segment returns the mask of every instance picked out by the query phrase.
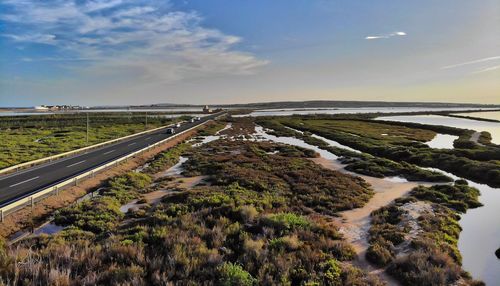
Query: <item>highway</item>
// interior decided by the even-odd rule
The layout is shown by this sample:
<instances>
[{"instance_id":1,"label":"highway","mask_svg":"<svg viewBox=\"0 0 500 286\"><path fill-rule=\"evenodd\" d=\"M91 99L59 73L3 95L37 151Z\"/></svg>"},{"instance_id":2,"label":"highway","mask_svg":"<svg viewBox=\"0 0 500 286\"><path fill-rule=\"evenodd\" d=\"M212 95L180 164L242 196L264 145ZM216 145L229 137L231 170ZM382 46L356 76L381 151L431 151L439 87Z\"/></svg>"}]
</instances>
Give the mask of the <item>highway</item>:
<instances>
[{"instance_id":1,"label":"highway","mask_svg":"<svg viewBox=\"0 0 500 286\"><path fill-rule=\"evenodd\" d=\"M94 168L112 161L172 136L176 134L166 134L166 128L155 132L140 135L115 143L91 150L85 153L78 154L46 163L21 171L11 174L0 176L0 208L18 200L29 196L48 187L53 186L67 179L86 172ZM177 134L178 133L203 123L216 117L221 115L220 113L202 117L200 121L190 122L183 123L180 127L175 129Z\"/></svg>"}]
</instances>

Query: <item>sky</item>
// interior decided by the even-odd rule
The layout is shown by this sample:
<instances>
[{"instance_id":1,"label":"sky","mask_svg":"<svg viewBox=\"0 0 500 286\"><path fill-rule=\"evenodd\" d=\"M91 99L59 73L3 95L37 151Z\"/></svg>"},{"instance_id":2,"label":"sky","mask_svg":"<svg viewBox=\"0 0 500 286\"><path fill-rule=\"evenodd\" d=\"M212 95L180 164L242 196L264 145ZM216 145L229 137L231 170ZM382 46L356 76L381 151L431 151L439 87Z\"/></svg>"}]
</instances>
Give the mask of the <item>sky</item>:
<instances>
[{"instance_id":1,"label":"sky","mask_svg":"<svg viewBox=\"0 0 500 286\"><path fill-rule=\"evenodd\" d=\"M182 0L1 0L0 5L0 106L31 106L43 104L113 105L168 103L185 103L202 104L300 100L347 100L487 103L500 104L500 0L380 0L374 1L348 0Z\"/></svg>"}]
</instances>

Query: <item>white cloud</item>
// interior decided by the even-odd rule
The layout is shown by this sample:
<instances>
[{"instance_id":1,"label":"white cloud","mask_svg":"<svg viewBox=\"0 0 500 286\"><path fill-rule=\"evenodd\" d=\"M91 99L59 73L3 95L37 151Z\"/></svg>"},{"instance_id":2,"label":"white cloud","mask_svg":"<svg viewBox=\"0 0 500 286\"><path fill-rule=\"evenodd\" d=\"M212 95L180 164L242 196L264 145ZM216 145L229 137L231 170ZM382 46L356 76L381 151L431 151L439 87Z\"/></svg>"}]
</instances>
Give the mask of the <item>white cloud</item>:
<instances>
[{"instance_id":1,"label":"white cloud","mask_svg":"<svg viewBox=\"0 0 500 286\"><path fill-rule=\"evenodd\" d=\"M61 55L60 61L67 61L66 67L89 76L107 75L113 77L124 75L167 83L188 78L227 74L248 74L268 63L251 54L236 50L235 45L243 40L238 37L225 34L218 30L203 27L201 16L194 12L173 11L168 1L114 0L73 1L61 0L4 0L2 4L9 7L11 12L0 12L0 18L19 28L3 35L13 41L31 44L51 44ZM52 57L49 61L55 61L58 57ZM82 67L82 60L87 62ZM38 60L30 57L30 61Z\"/></svg>"},{"instance_id":2,"label":"white cloud","mask_svg":"<svg viewBox=\"0 0 500 286\"><path fill-rule=\"evenodd\" d=\"M121 0L113 0L109 1L103 0L105 1L87 1L84 5L86 12L91 12L106 9L112 8L117 6L123 3L123 1Z\"/></svg>"},{"instance_id":3,"label":"white cloud","mask_svg":"<svg viewBox=\"0 0 500 286\"><path fill-rule=\"evenodd\" d=\"M368 40L384 39L388 39L392 37L399 36L406 36L407 34L406 32L398 31L399 32L395 32L388 34L378 35L374 35L366 36L365 39Z\"/></svg>"},{"instance_id":4,"label":"white cloud","mask_svg":"<svg viewBox=\"0 0 500 286\"><path fill-rule=\"evenodd\" d=\"M442 67L442 69L448 69L460 67L469 65L473 65L482 63L492 61L500 60L500 56L492 56L494 57L489 57L476 60L469 61L461 63L449 65Z\"/></svg>"},{"instance_id":5,"label":"white cloud","mask_svg":"<svg viewBox=\"0 0 500 286\"><path fill-rule=\"evenodd\" d=\"M13 40L17 42L32 42L52 45L56 43L56 36L51 34L25 34L21 35L11 34L6 34L2 35Z\"/></svg>"},{"instance_id":6,"label":"white cloud","mask_svg":"<svg viewBox=\"0 0 500 286\"><path fill-rule=\"evenodd\" d=\"M472 73L475 74L481 73L488 72L500 69L500 65L496 65L498 66L494 66L483 68Z\"/></svg>"},{"instance_id":7,"label":"white cloud","mask_svg":"<svg viewBox=\"0 0 500 286\"><path fill-rule=\"evenodd\" d=\"M476 74L488 72L500 69L500 65L488 66L488 63L493 62L500 62L500 56L495 56L491 57L488 57L469 61L456 64L449 65L441 67L441 69L445 70L449 69L453 69L472 66L472 67L474 69L471 73L469 70L469 74Z\"/></svg>"}]
</instances>

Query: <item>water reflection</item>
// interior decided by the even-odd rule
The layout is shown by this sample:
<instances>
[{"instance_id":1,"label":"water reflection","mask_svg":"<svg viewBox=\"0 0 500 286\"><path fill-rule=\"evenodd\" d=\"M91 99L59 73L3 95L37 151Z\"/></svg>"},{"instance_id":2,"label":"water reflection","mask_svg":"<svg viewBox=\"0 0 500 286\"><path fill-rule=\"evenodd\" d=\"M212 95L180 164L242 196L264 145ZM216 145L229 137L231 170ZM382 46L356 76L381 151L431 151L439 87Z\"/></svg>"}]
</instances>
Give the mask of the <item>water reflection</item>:
<instances>
[{"instance_id":1,"label":"water reflection","mask_svg":"<svg viewBox=\"0 0 500 286\"><path fill-rule=\"evenodd\" d=\"M476 110L488 110L487 108L483 109L475 108L443 108L421 107L360 107L358 108L313 108L291 109L275 109L257 110L249 114L239 115L235 115L235 117L241 117L250 116L254 117L263 116L281 116L296 115L319 114L345 114L368 113L391 113L414 112L422 112L453 111Z\"/></svg>"},{"instance_id":2,"label":"water reflection","mask_svg":"<svg viewBox=\"0 0 500 286\"><path fill-rule=\"evenodd\" d=\"M459 223L463 230L460 234L458 243L458 247L462 256L462 263L465 270L471 273L474 278L482 280L488 285L497 285L500 280L500 260L496 258L494 252L500 245L500 189L466 180L470 186L474 187L480 190L481 194L479 200L484 206L469 210L461 216ZM425 168L432 170L441 172L456 180L461 178L439 169L431 168Z\"/></svg>"},{"instance_id":3,"label":"water reflection","mask_svg":"<svg viewBox=\"0 0 500 286\"><path fill-rule=\"evenodd\" d=\"M492 143L496 144L500 144L500 123L494 122L490 122L474 120L459 118L435 115L410 115L406 116L390 116L378 117L377 120L405 122L417 123L431 125L437 125L446 126L464 129L468 129L478 131L486 131L490 133L492 137Z\"/></svg>"},{"instance_id":4,"label":"water reflection","mask_svg":"<svg viewBox=\"0 0 500 286\"><path fill-rule=\"evenodd\" d=\"M439 149L453 149L454 147L453 142L460 137L452 135L444 134L440 134L438 133L433 139L425 143L429 146L429 147Z\"/></svg>"}]
</instances>

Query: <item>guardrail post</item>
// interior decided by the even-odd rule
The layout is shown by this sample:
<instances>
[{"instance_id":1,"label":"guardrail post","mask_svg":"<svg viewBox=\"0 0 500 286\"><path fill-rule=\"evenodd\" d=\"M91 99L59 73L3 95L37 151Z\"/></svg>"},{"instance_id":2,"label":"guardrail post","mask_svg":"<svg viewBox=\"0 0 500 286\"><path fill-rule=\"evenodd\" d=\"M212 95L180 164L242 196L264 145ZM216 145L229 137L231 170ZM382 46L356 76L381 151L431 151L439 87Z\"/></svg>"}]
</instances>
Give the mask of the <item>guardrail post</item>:
<instances>
[{"instance_id":1,"label":"guardrail post","mask_svg":"<svg viewBox=\"0 0 500 286\"><path fill-rule=\"evenodd\" d=\"M3 210L0 210L0 221L3 222L4 222L4 214Z\"/></svg>"},{"instance_id":2,"label":"guardrail post","mask_svg":"<svg viewBox=\"0 0 500 286\"><path fill-rule=\"evenodd\" d=\"M95 173L93 170L91 173L91 177L94 178L95 177Z\"/></svg>"},{"instance_id":3,"label":"guardrail post","mask_svg":"<svg viewBox=\"0 0 500 286\"><path fill-rule=\"evenodd\" d=\"M75 178L74 181L74 185L77 186L78 182L78 178Z\"/></svg>"},{"instance_id":4,"label":"guardrail post","mask_svg":"<svg viewBox=\"0 0 500 286\"><path fill-rule=\"evenodd\" d=\"M33 210L34 206L34 200L33 196L30 197L31 203L31 207Z\"/></svg>"}]
</instances>

